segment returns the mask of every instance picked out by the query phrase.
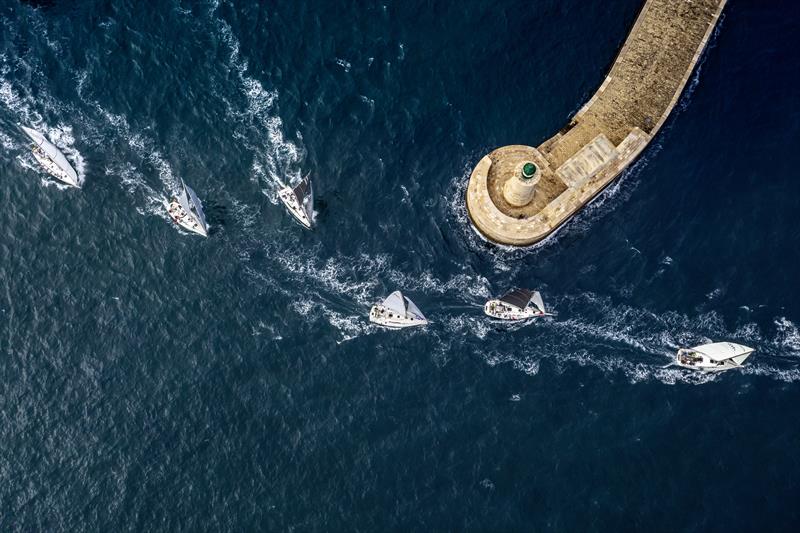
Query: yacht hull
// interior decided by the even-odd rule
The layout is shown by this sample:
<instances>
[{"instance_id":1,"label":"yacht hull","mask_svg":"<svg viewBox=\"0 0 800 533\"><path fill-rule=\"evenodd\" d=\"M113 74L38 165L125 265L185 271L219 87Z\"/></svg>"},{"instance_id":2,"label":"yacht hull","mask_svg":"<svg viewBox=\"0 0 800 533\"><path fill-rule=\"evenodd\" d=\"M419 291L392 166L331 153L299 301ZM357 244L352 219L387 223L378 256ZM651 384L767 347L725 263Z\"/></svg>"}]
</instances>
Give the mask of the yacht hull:
<instances>
[{"instance_id":1,"label":"yacht hull","mask_svg":"<svg viewBox=\"0 0 800 533\"><path fill-rule=\"evenodd\" d=\"M304 227L308 229L312 229L312 222L307 215L298 202L291 187L285 187L278 192L279 198L293 217Z\"/></svg>"},{"instance_id":2,"label":"yacht hull","mask_svg":"<svg viewBox=\"0 0 800 533\"><path fill-rule=\"evenodd\" d=\"M693 365L685 364L676 359L676 365L684 368L706 372L720 372L740 367L742 365L733 364L713 365L703 364Z\"/></svg>"},{"instance_id":3,"label":"yacht hull","mask_svg":"<svg viewBox=\"0 0 800 533\"><path fill-rule=\"evenodd\" d=\"M547 314L542 312L537 309L532 307L528 307L524 309L513 309L496 299L487 302L484 307L484 311L486 315L497 320L510 321L522 321L547 316Z\"/></svg>"},{"instance_id":4,"label":"yacht hull","mask_svg":"<svg viewBox=\"0 0 800 533\"><path fill-rule=\"evenodd\" d=\"M199 224L189 216L185 214L183 209L178 202L170 202L165 200L164 203L167 212L170 217L176 224L190 232L206 237L208 236L206 230Z\"/></svg>"},{"instance_id":5,"label":"yacht hull","mask_svg":"<svg viewBox=\"0 0 800 533\"><path fill-rule=\"evenodd\" d=\"M424 326L428 324L428 320L404 317L393 312L380 305L374 305L371 309L369 317L370 322L389 329L397 330L412 327Z\"/></svg>"},{"instance_id":6,"label":"yacht hull","mask_svg":"<svg viewBox=\"0 0 800 533\"><path fill-rule=\"evenodd\" d=\"M76 188L80 188L80 184L74 181L71 176L52 161L49 157L38 150L34 149L32 153L34 157L47 172L49 174L61 182Z\"/></svg>"},{"instance_id":7,"label":"yacht hull","mask_svg":"<svg viewBox=\"0 0 800 533\"><path fill-rule=\"evenodd\" d=\"M755 350L749 349L728 359L720 360L716 360L692 349L681 349L677 352L675 361L677 366L684 368L706 372L720 372L741 367L744 363Z\"/></svg>"}]
</instances>

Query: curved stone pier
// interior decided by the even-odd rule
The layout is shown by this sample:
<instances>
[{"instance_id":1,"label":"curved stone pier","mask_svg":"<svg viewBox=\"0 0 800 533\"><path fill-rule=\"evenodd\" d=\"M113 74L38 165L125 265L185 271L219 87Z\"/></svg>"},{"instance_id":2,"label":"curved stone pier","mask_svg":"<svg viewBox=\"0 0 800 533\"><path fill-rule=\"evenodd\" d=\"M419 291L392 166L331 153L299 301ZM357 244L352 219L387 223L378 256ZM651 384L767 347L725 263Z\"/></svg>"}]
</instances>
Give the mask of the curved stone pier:
<instances>
[{"instance_id":1,"label":"curved stone pier","mask_svg":"<svg viewBox=\"0 0 800 533\"><path fill-rule=\"evenodd\" d=\"M538 147L514 145L499 148L482 158L472 172L466 196L469 218L483 236L497 243L522 246L536 243L549 235L587 204L609 184L640 154L663 124L679 98L717 22L726 0L647 0L611 70L597 92L578 112L564 128ZM520 187L504 187L509 179L519 179L520 170L526 162L533 162L538 170L534 192L528 204L518 206L508 191L517 191Z\"/></svg>"}]
</instances>

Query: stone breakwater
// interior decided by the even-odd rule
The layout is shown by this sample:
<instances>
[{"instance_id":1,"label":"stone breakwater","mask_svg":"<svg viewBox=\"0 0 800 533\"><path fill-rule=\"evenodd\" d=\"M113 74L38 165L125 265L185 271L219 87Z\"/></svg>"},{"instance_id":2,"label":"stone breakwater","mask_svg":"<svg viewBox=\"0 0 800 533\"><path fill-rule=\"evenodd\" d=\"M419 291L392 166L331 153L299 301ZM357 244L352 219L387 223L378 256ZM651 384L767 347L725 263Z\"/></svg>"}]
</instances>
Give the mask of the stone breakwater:
<instances>
[{"instance_id":1,"label":"stone breakwater","mask_svg":"<svg viewBox=\"0 0 800 533\"><path fill-rule=\"evenodd\" d=\"M471 174L466 196L469 217L480 234L496 243L521 246L533 244L547 237L589 202L617 177L642 151L656 134L677 102L701 55L727 0L647 0L613 66L595 95L583 106L563 129L537 147L514 145L498 148L480 160ZM532 177L520 172L529 163L535 164L536 174Z\"/></svg>"}]
</instances>

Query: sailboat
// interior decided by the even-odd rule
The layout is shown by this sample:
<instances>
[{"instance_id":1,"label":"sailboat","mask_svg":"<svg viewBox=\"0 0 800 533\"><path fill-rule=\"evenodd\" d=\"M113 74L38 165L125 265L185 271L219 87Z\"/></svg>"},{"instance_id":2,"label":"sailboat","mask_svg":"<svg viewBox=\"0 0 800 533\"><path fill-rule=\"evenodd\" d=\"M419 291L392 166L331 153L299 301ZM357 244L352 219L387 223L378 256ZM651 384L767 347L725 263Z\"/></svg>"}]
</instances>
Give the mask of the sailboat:
<instances>
[{"instance_id":1,"label":"sailboat","mask_svg":"<svg viewBox=\"0 0 800 533\"><path fill-rule=\"evenodd\" d=\"M484 308L485 314L496 319L507 320L522 320L553 315L546 311L541 294L537 291L533 291L526 289L515 288L510 290L499 298L490 300L485 304Z\"/></svg>"},{"instance_id":2,"label":"sailboat","mask_svg":"<svg viewBox=\"0 0 800 533\"><path fill-rule=\"evenodd\" d=\"M400 329L408 327L428 325L428 321L416 305L398 290L390 294L386 299L372 307L369 316L370 322L392 329Z\"/></svg>"},{"instance_id":3,"label":"sailboat","mask_svg":"<svg viewBox=\"0 0 800 533\"><path fill-rule=\"evenodd\" d=\"M31 138L34 142L32 149L32 153L37 160L45 169L48 173L57 179L71 186L80 188L81 186L77 173L67 160L63 153L42 134L32 128L20 126L27 136Z\"/></svg>"},{"instance_id":4,"label":"sailboat","mask_svg":"<svg viewBox=\"0 0 800 533\"><path fill-rule=\"evenodd\" d=\"M192 189L181 179L181 190L177 197L173 197L170 201L164 201L165 206L170 217L180 226L190 231L201 235L207 238L208 232L208 226L202 208L202 204Z\"/></svg>"},{"instance_id":5,"label":"sailboat","mask_svg":"<svg viewBox=\"0 0 800 533\"><path fill-rule=\"evenodd\" d=\"M755 350L749 347L729 342L718 342L698 346L691 348L683 348L678 350L676 357L676 362L679 366L707 371L723 371L741 366L744 362Z\"/></svg>"},{"instance_id":6,"label":"sailboat","mask_svg":"<svg viewBox=\"0 0 800 533\"><path fill-rule=\"evenodd\" d=\"M284 204L292 215L305 227L310 229L313 224L313 189L308 175L294 186L287 186L281 189L278 193L279 198Z\"/></svg>"}]
</instances>

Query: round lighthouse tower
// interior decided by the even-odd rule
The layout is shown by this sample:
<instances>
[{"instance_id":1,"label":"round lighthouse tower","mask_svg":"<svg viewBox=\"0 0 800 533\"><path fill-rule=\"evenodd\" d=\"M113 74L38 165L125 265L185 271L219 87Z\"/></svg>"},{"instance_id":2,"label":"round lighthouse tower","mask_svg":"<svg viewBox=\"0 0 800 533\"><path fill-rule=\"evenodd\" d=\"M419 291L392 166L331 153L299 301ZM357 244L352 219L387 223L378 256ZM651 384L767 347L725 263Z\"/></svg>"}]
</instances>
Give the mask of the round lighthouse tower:
<instances>
[{"instance_id":1,"label":"round lighthouse tower","mask_svg":"<svg viewBox=\"0 0 800 533\"><path fill-rule=\"evenodd\" d=\"M520 207L529 203L533 197L536 185L539 181L541 177L539 170L533 162L528 161L521 164L515 175L506 181L503 190L503 195L506 201L513 206Z\"/></svg>"}]
</instances>

